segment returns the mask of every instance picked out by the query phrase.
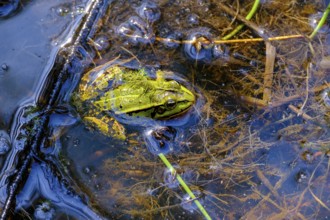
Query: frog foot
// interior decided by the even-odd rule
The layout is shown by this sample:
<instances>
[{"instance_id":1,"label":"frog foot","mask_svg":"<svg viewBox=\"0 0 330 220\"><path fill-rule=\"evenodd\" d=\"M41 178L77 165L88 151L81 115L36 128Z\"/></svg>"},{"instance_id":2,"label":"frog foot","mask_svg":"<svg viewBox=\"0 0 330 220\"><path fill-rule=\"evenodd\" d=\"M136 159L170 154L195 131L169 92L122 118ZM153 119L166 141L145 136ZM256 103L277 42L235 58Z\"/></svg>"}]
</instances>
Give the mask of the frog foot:
<instances>
[{"instance_id":1,"label":"frog foot","mask_svg":"<svg viewBox=\"0 0 330 220\"><path fill-rule=\"evenodd\" d=\"M103 134L109 137L112 137L120 140L124 140L126 139L126 135L125 128L115 120L112 118L111 118L104 116L100 118L92 117L93 116L88 116L83 118L84 122L88 124L90 126L98 130Z\"/></svg>"}]
</instances>

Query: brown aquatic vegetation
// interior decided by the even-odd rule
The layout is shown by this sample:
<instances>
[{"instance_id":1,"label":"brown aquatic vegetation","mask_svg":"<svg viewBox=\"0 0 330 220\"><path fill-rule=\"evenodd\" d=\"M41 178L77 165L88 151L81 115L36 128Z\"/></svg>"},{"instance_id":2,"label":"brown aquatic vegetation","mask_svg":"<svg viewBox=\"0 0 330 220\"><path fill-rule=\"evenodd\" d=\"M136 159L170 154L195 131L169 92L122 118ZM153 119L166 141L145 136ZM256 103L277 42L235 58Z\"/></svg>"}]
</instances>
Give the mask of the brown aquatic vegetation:
<instances>
[{"instance_id":1,"label":"brown aquatic vegetation","mask_svg":"<svg viewBox=\"0 0 330 220\"><path fill-rule=\"evenodd\" d=\"M128 47L124 38L112 39L112 47L104 54L99 53L99 57L104 59L111 54L121 53L123 57L134 57L142 64L157 64L171 66L173 60L190 68L188 77L204 94L207 103L199 111L201 119L183 145L186 149L167 156L170 161L178 167L178 171L192 190L200 192L198 199L203 200L203 205L214 218L237 219L311 219L321 217L330 210L329 197L329 167L330 138L329 134L330 108L325 99L324 93L329 87L329 70L320 66L321 60L324 67L329 53L329 44L322 33L311 40L307 37L313 30L308 19L319 11L323 11L325 7L323 1L306 1L302 3L293 0L284 2L277 0L263 3L251 21L243 21L224 12L223 5L232 5L232 14L246 14L254 1L249 1L242 4L237 1L182 1L180 7L186 9L200 17L200 23L211 29L214 39L202 38L196 41L169 40L156 30L154 43L138 47ZM141 140L131 141L126 151L117 158L110 158L104 162L101 171L104 175L101 180L112 186L107 189L102 189L96 196L102 205L115 200L117 205L116 211L126 214L151 219L157 216L174 220L174 213L182 213L183 203L192 202L184 200L183 191L178 187L169 187L172 183L165 183L164 178L165 166L145 149ZM228 56L204 62L188 62L177 49L164 49L165 42L177 43L182 46L193 43L197 50L216 45L225 46L230 52ZM168 5L166 1L161 1L163 19L171 29L187 30L191 26L174 21L171 15L179 13L180 8ZM242 22L247 26L235 36L236 42L225 41L220 39ZM110 21L110 26L116 24L117 18ZM125 2L122 10L130 7ZM155 24L155 30L162 27ZM206 2L204 6L196 2ZM149 59L154 55L157 59ZM259 38L257 43L253 38Z\"/></svg>"}]
</instances>

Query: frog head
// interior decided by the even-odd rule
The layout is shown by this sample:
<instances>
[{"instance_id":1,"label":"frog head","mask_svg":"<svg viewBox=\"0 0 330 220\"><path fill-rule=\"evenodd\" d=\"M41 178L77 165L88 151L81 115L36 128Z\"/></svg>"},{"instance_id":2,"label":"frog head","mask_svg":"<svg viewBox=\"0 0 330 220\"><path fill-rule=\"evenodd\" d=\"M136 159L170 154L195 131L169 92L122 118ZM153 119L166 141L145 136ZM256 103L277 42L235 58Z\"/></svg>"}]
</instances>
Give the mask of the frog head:
<instances>
[{"instance_id":1,"label":"frog head","mask_svg":"<svg viewBox=\"0 0 330 220\"><path fill-rule=\"evenodd\" d=\"M133 116L139 116L162 120L172 118L185 113L195 103L195 95L185 86L174 80L168 80L161 77L156 79L145 78L135 81L127 82L108 92L97 101L93 103L99 110L104 111L112 110L116 115L123 114L127 114Z\"/></svg>"}]
</instances>

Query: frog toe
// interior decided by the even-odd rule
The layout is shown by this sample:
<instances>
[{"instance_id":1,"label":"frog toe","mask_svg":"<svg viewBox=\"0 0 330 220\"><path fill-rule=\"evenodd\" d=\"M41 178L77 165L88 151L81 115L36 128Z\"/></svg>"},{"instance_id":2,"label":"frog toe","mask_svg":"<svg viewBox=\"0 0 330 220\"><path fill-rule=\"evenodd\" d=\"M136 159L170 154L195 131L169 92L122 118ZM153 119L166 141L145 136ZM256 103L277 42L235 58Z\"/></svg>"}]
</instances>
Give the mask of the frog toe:
<instances>
[{"instance_id":1,"label":"frog toe","mask_svg":"<svg viewBox=\"0 0 330 220\"><path fill-rule=\"evenodd\" d=\"M122 125L116 121L114 121L112 126L112 130L114 134L113 135L114 137L121 140L125 140L126 139L125 128L122 126L124 125Z\"/></svg>"}]
</instances>

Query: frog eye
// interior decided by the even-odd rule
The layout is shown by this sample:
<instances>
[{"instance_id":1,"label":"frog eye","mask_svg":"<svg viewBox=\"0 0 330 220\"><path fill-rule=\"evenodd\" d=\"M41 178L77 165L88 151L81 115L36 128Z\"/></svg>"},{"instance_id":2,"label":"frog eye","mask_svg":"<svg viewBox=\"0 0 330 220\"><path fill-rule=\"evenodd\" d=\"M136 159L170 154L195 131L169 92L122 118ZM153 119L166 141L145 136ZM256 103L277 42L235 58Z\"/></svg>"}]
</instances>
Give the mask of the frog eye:
<instances>
[{"instance_id":1,"label":"frog eye","mask_svg":"<svg viewBox=\"0 0 330 220\"><path fill-rule=\"evenodd\" d=\"M176 101L172 99L168 99L166 103L165 104L166 108L170 110L175 108L176 104Z\"/></svg>"}]
</instances>

